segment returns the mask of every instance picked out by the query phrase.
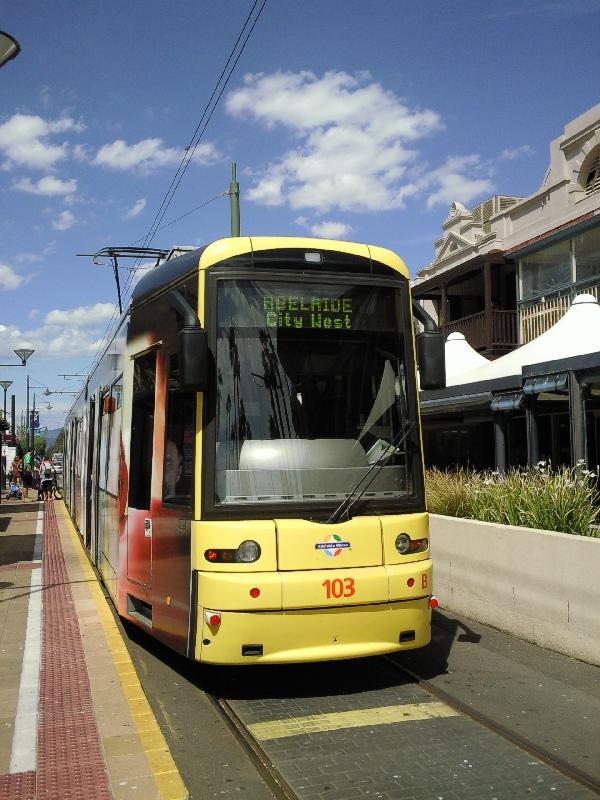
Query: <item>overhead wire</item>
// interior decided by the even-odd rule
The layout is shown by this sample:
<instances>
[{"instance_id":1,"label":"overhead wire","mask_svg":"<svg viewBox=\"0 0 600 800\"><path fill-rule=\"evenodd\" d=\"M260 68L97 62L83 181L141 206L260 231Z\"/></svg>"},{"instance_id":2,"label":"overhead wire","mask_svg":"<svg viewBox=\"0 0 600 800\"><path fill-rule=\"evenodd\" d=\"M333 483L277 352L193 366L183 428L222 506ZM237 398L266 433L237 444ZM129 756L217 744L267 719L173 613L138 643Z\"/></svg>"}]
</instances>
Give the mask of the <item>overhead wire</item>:
<instances>
[{"instance_id":1,"label":"overhead wire","mask_svg":"<svg viewBox=\"0 0 600 800\"><path fill-rule=\"evenodd\" d=\"M185 150L176 172L146 235L144 246L151 241L159 226L186 171L209 121L232 74L252 32L263 10L267 0L263 1L262 5L230 70L226 80L216 100L206 124L202 127L203 122L218 91L223 78L227 71L259 0L255 0L245 20L209 99L206 104L192 137Z\"/></svg>"},{"instance_id":2,"label":"overhead wire","mask_svg":"<svg viewBox=\"0 0 600 800\"><path fill-rule=\"evenodd\" d=\"M249 23L260 0L255 0L243 24L209 99L206 104L189 144L185 147L183 156L147 233L143 238L143 247L149 246L157 232L171 225L218 198L228 194L227 190L160 228L160 226L205 131L229 82L253 31L268 0L263 0L258 12L249 28ZM114 324L118 322L119 316L116 307L107 325L97 350L90 364L90 369L110 337ZM129 290L137 270L131 269L123 288L123 305L125 306L130 298ZM236 51L246 29L248 29L242 44L236 56ZM139 259L136 258L135 267ZM134 244L142 240L138 239Z\"/></svg>"}]
</instances>

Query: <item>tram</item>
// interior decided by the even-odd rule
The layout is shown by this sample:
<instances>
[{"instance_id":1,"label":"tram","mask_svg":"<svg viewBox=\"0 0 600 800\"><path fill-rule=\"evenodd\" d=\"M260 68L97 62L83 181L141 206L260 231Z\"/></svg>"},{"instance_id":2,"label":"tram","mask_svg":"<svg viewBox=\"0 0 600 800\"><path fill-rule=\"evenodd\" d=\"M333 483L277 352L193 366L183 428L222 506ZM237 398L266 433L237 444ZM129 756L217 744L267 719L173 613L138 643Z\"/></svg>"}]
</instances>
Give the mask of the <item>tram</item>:
<instances>
[{"instance_id":1,"label":"tram","mask_svg":"<svg viewBox=\"0 0 600 800\"><path fill-rule=\"evenodd\" d=\"M443 341L430 324L415 338L407 268L396 253L370 245L304 238L232 237L163 261L139 281L114 336L93 367L65 422L64 497L70 513L120 615L172 648L198 661L216 664L284 663L351 658L422 647L430 641L432 581L417 393L417 356L422 389L443 386Z\"/></svg>"}]
</instances>

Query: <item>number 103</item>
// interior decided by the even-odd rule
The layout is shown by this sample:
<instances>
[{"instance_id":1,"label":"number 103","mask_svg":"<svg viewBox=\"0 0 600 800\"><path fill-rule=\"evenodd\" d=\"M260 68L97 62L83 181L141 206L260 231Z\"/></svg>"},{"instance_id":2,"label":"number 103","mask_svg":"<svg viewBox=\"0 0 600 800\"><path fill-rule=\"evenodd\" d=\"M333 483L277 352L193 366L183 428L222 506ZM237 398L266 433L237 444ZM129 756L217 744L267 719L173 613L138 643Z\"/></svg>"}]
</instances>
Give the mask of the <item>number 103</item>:
<instances>
[{"instance_id":1,"label":"number 103","mask_svg":"<svg viewBox=\"0 0 600 800\"><path fill-rule=\"evenodd\" d=\"M338 578L332 579L327 579L321 584L325 589L327 599L333 598L350 597L355 594L355 588L354 579L350 577L342 579Z\"/></svg>"}]
</instances>

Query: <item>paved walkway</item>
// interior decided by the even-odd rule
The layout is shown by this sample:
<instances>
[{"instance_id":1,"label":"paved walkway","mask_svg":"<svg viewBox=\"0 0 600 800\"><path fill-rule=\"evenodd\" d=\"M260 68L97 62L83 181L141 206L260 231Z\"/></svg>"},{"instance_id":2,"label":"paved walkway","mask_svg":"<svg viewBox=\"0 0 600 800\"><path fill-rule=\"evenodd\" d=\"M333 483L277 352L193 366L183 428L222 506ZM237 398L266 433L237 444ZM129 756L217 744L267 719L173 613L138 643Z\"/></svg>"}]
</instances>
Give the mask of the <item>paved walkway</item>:
<instances>
[{"instance_id":1,"label":"paved walkway","mask_svg":"<svg viewBox=\"0 0 600 800\"><path fill-rule=\"evenodd\" d=\"M178 800L188 795L159 727L147 701L123 641L62 502L4 501L0 506L0 796L1 800L104 800Z\"/></svg>"}]
</instances>

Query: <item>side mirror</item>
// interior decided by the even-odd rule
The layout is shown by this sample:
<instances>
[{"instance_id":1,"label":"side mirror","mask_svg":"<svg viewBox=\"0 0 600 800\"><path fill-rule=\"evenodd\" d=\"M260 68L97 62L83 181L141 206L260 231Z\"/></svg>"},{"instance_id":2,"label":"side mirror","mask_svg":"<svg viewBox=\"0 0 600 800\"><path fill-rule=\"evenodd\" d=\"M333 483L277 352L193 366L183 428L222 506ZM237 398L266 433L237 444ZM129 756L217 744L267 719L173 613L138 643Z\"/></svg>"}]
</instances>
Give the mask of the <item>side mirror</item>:
<instances>
[{"instance_id":1,"label":"side mirror","mask_svg":"<svg viewBox=\"0 0 600 800\"><path fill-rule=\"evenodd\" d=\"M178 347L179 377L182 388L191 390L204 391L208 390L208 340L206 331L202 329L195 311L179 291L173 289L168 296L170 307L184 318L184 326L177 332Z\"/></svg>"},{"instance_id":2,"label":"side mirror","mask_svg":"<svg viewBox=\"0 0 600 800\"><path fill-rule=\"evenodd\" d=\"M445 388L446 383L445 364L445 348L443 334L440 330L432 331L425 330L418 334L416 339L417 353L417 362L419 370L419 377L420 389L424 390Z\"/></svg>"},{"instance_id":3,"label":"side mirror","mask_svg":"<svg viewBox=\"0 0 600 800\"><path fill-rule=\"evenodd\" d=\"M182 388L200 391L206 391L208 387L208 341L206 332L203 328L186 326L177 333L178 345L179 375Z\"/></svg>"}]
</instances>

